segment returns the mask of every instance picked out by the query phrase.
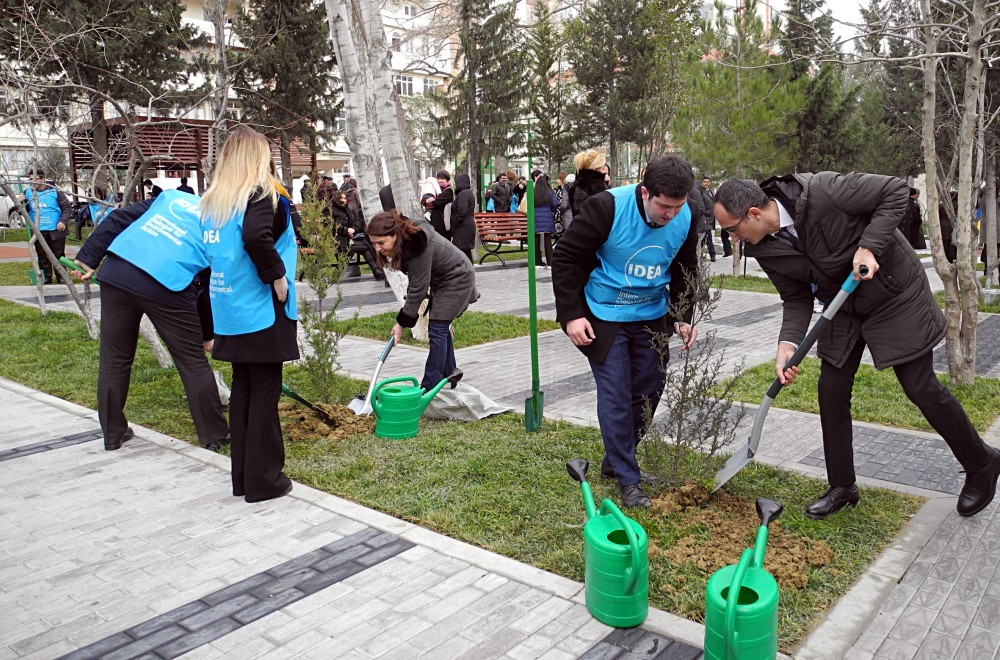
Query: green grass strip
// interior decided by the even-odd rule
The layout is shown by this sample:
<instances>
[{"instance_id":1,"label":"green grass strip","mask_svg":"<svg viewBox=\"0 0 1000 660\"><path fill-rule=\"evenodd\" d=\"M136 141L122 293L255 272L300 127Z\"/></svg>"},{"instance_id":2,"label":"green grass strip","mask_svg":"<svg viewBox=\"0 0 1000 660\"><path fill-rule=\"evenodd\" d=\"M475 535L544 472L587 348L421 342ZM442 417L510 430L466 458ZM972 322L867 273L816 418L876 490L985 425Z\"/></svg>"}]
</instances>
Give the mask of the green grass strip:
<instances>
[{"instance_id":1,"label":"green grass strip","mask_svg":"<svg viewBox=\"0 0 1000 660\"><path fill-rule=\"evenodd\" d=\"M454 331L454 345L456 349L492 342L527 336L530 328L529 319L517 316L481 312L467 311L451 324ZM335 322L336 330L344 334L382 340L387 340L395 323L396 312L386 312L368 317L359 317ZM560 325L554 321L538 319L538 331L542 332L559 329ZM415 342L408 329L404 334L404 344L426 347L427 342Z\"/></svg>"},{"instance_id":2,"label":"green grass strip","mask_svg":"<svg viewBox=\"0 0 1000 660\"><path fill-rule=\"evenodd\" d=\"M933 431L920 412L906 397L891 368L880 371L869 365L862 363L857 374L852 398L852 415L854 420L902 428ZM961 403L975 426L982 434L1000 414L1000 380L977 377L972 385L952 385L947 375L938 375L939 380L947 386ZM774 407L819 414L818 396L819 358L806 357L801 364L798 377L792 385L783 389L775 400ZM758 404L775 377L774 364L770 361L748 369L740 378L732 397L736 400Z\"/></svg>"}]
</instances>

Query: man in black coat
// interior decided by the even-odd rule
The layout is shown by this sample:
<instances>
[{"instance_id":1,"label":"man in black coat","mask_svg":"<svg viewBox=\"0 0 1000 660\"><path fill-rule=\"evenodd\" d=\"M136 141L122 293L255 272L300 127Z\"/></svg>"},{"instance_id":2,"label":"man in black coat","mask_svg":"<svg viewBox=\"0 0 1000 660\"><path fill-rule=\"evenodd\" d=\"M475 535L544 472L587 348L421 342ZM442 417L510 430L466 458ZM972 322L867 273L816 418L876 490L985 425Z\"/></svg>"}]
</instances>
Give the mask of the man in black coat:
<instances>
[{"instance_id":1,"label":"man in black coat","mask_svg":"<svg viewBox=\"0 0 1000 660\"><path fill-rule=\"evenodd\" d=\"M488 193L488 197L493 200L493 211L499 213L508 213L510 210L510 206L512 195L511 185L508 181L506 173L501 173L496 181L493 185Z\"/></svg>"},{"instance_id":2,"label":"man in black coat","mask_svg":"<svg viewBox=\"0 0 1000 660\"><path fill-rule=\"evenodd\" d=\"M451 220L452 243L472 262L472 249L475 245L476 229L474 216L476 201L471 189L471 178L468 174L462 173L455 176L455 200L452 205Z\"/></svg>"},{"instance_id":3,"label":"man in black coat","mask_svg":"<svg viewBox=\"0 0 1000 660\"><path fill-rule=\"evenodd\" d=\"M715 215L721 227L747 244L746 255L755 257L780 293L784 310L775 363L777 377L784 386L794 381L799 367L784 368L808 329L813 299L812 285L818 286L817 298L831 300L848 272L864 281L831 321L831 330L819 339L817 352L822 361L818 393L829 489L806 509L806 515L819 520L859 500L853 461L851 402L854 380L866 345L877 368L892 367L905 393L947 443L966 473L966 481L958 499L958 514L971 517L992 502L1000 470L1000 451L986 446L956 398L937 379L933 370L933 348L946 335L946 321L932 294L920 260L897 228L908 205L908 184L897 178L870 174L821 172L771 178L759 185L752 181L735 179L725 182L716 193ZM868 267L867 275L860 276L861 267Z\"/></svg>"},{"instance_id":4,"label":"man in black coat","mask_svg":"<svg viewBox=\"0 0 1000 660\"><path fill-rule=\"evenodd\" d=\"M704 223L708 228L708 233L704 238L709 247L710 254L715 255L713 232L714 234L716 219L714 213L715 196L711 189L711 179L708 177L704 177L700 180L699 189L704 209L703 214ZM723 248L723 256L728 257L732 256L732 249L728 233L723 231L721 234L721 240Z\"/></svg>"}]
</instances>

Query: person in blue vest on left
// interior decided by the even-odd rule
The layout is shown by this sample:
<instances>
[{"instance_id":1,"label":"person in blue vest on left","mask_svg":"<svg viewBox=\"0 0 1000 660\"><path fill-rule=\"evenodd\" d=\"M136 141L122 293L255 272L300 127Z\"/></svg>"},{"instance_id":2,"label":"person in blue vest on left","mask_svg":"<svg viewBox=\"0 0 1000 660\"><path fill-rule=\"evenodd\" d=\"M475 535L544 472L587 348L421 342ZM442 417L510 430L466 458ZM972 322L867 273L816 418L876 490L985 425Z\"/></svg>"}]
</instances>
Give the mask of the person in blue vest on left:
<instances>
[{"instance_id":1,"label":"person in blue vest on left","mask_svg":"<svg viewBox=\"0 0 1000 660\"><path fill-rule=\"evenodd\" d=\"M575 346L588 357L597 387L597 409L605 452L600 475L617 479L623 507L648 507L652 504L642 485L660 480L640 470L635 453L639 441L643 437L647 405L654 414L665 385L665 359L654 349L653 334L678 334L685 351L694 344L698 331L690 325L691 307L680 317L673 303L684 298L689 287L686 275L698 272L699 234L686 198L695 183L691 166L677 155L659 156L648 163L641 183L615 188L590 196L578 210L571 227L553 250L552 276L558 320Z\"/></svg>"},{"instance_id":2,"label":"person in blue vest on left","mask_svg":"<svg viewBox=\"0 0 1000 660\"><path fill-rule=\"evenodd\" d=\"M187 402L201 446L215 452L230 439L213 372L204 353L212 347L213 331L207 291L209 273L196 197L171 190L154 200L146 200L111 212L95 229L74 259L87 272L80 279L90 279L99 264L101 308L100 359L97 381L99 418L107 451L117 450L134 435L124 413L142 317L148 317L172 356L185 391Z\"/></svg>"},{"instance_id":3,"label":"person in blue vest on left","mask_svg":"<svg viewBox=\"0 0 1000 660\"><path fill-rule=\"evenodd\" d=\"M233 369L230 415L233 496L243 496L248 503L278 498L292 491L292 482L284 473L284 446L277 408L281 392L283 362L299 359L295 289L297 247L290 215L291 197L276 178L270 145L262 135L246 126L237 126L223 146L210 186L200 201L202 234L211 268L209 289L215 330L214 359L231 362Z\"/></svg>"},{"instance_id":4,"label":"person in blue vest on left","mask_svg":"<svg viewBox=\"0 0 1000 660\"><path fill-rule=\"evenodd\" d=\"M25 191L24 200L27 212L33 221L38 223L38 228L44 241L49 247L57 260L65 255L65 240L68 233L68 226L73 214L72 205L66 195L45 181L44 172L39 169L33 169L27 174L32 186ZM53 267L43 249L36 243L35 248L43 283L48 284L56 283Z\"/></svg>"}]
</instances>

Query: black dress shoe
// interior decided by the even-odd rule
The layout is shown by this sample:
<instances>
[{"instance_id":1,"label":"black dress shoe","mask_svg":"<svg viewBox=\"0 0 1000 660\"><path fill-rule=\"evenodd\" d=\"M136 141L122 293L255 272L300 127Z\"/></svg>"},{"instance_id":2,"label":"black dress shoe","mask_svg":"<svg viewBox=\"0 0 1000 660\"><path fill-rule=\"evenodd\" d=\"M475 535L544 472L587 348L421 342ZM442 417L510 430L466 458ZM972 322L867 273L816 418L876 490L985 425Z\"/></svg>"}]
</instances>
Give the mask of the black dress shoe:
<instances>
[{"instance_id":1,"label":"black dress shoe","mask_svg":"<svg viewBox=\"0 0 1000 660\"><path fill-rule=\"evenodd\" d=\"M663 483L663 479L655 475L640 470L640 479L641 483L646 483L652 485L658 485ZM615 479L616 475L613 469L607 461L606 458L602 459L600 475L606 479Z\"/></svg>"},{"instance_id":2,"label":"black dress shoe","mask_svg":"<svg viewBox=\"0 0 1000 660\"><path fill-rule=\"evenodd\" d=\"M645 492L641 484L635 484L627 486L620 486L620 494L623 508L647 508L651 506L651 500Z\"/></svg>"},{"instance_id":3,"label":"black dress shoe","mask_svg":"<svg viewBox=\"0 0 1000 660\"><path fill-rule=\"evenodd\" d=\"M110 442L105 439L105 451L112 451L120 449L123 444L134 437L134 433L133 431L129 426L117 442Z\"/></svg>"},{"instance_id":4,"label":"black dress shoe","mask_svg":"<svg viewBox=\"0 0 1000 660\"><path fill-rule=\"evenodd\" d=\"M455 389L455 388L464 375L464 373L461 369L455 368L447 377L451 389Z\"/></svg>"},{"instance_id":5,"label":"black dress shoe","mask_svg":"<svg viewBox=\"0 0 1000 660\"><path fill-rule=\"evenodd\" d=\"M971 516L977 514L989 505L994 498L998 480L1000 476L1000 450L989 448L990 458L986 465L978 470L967 473L965 483L958 498L957 511L962 516Z\"/></svg>"},{"instance_id":6,"label":"black dress shoe","mask_svg":"<svg viewBox=\"0 0 1000 660\"><path fill-rule=\"evenodd\" d=\"M218 453L221 449L222 446L229 445L231 442L231 438L228 433L224 438L211 442L203 447L210 451Z\"/></svg>"},{"instance_id":7,"label":"black dress shoe","mask_svg":"<svg viewBox=\"0 0 1000 660\"><path fill-rule=\"evenodd\" d=\"M830 487L822 496L807 507L804 513L807 517L818 520L823 519L847 506L855 506L859 500L859 494L856 484L849 487Z\"/></svg>"},{"instance_id":8,"label":"black dress shoe","mask_svg":"<svg viewBox=\"0 0 1000 660\"><path fill-rule=\"evenodd\" d=\"M279 498L289 494L292 490L293 485L290 481L289 484L280 492L274 495L259 498L255 497L245 496L245 501L248 503L255 503Z\"/></svg>"}]
</instances>

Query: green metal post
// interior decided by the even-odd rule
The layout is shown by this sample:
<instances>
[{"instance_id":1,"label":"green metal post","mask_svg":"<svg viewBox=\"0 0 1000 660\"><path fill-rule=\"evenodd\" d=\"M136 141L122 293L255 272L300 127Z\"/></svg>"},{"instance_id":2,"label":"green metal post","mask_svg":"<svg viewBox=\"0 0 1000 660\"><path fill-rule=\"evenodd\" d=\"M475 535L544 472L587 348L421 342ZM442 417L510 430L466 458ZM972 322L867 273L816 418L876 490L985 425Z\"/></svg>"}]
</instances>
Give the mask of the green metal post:
<instances>
[{"instance_id":1,"label":"green metal post","mask_svg":"<svg viewBox=\"0 0 1000 660\"><path fill-rule=\"evenodd\" d=\"M540 377L538 359L536 283L536 250L535 215L533 202L534 194L534 183L530 175L532 168L531 145L532 138L529 117L527 126L528 134L528 174L525 194L526 198L528 241L527 240L529 270L528 275L530 346L532 373L532 396L525 401L525 429L529 432L537 431L541 427L544 401L543 394L540 390Z\"/></svg>"}]
</instances>

